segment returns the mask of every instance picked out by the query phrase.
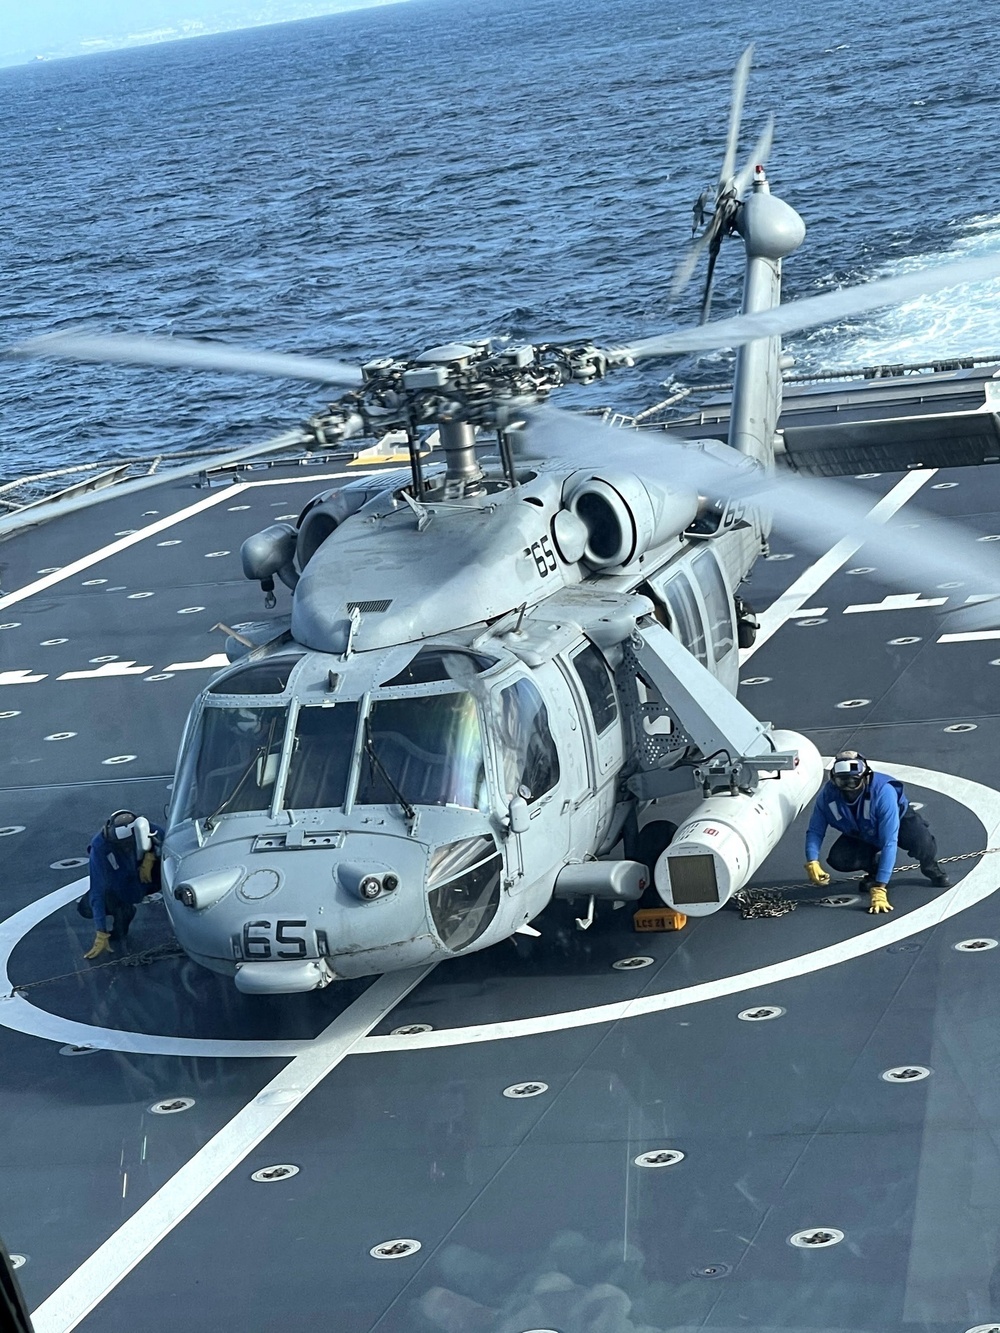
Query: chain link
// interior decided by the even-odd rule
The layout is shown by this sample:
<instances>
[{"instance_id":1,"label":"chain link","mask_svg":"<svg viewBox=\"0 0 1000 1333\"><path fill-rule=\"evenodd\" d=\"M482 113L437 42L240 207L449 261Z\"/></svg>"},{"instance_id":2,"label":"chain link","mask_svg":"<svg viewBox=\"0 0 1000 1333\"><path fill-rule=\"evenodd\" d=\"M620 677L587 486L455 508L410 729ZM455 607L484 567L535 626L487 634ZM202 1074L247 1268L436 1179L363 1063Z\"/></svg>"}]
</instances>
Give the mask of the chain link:
<instances>
[{"instance_id":1,"label":"chain link","mask_svg":"<svg viewBox=\"0 0 1000 1333\"><path fill-rule=\"evenodd\" d=\"M791 892L818 887L810 883L797 883L770 889L742 889L732 895L743 919L763 919L780 917L796 909L798 903L786 896ZM1000 853L1000 847L989 848L938 858L938 864L949 864L973 859L992 854ZM830 887L836 884L859 885L867 876L860 872L858 874L837 879L831 878ZM895 867L893 875L919 870L919 863L911 863ZM807 900L812 905L824 905L816 900Z\"/></svg>"},{"instance_id":2,"label":"chain link","mask_svg":"<svg viewBox=\"0 0 1000 1333\"><path fill-rule=\"evenodd\" d=\"M13 986L10 992L1 998L8 998L60 980L89 975L99 970L116 967L136 967L145 966L161 959L183 956L183 949L174 941L170 941L102 963L94 964L85 969L77 969L64 973Z\"/></svg>"}]
</instances>

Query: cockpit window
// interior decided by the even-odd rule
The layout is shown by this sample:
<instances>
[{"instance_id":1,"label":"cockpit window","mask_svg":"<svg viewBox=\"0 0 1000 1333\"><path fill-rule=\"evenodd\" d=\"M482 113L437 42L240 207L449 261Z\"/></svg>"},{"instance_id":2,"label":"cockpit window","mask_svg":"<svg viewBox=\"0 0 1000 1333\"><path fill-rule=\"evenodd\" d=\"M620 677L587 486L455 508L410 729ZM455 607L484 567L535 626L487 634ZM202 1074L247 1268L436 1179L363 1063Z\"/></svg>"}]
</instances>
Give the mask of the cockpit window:
<instances>
[{"instance_id":1,"label":"cockpit window","mask_svg":"<svg viewBox=\"0 0 1000 1333\"><path fill-rule=\"evenodd\" d=\"M302 654L292 655L281 655L255 662L229 674L208 687L208 693L218 695L257 695L280 694L285 690L292 669L301 658Z\"/></svg>"},{"instance_id":2,"label":"cockpit window","mask_svg":"<svg viewBox=\"0 0 1000 1333\"><path fill-rule=\"evenodd\" d=\"M345 799L357 726L358 706L357 702L342 702L333 707L301 707L296 720L291 759L283 802L285 808L302 810L342 807Z\"/></svg>"},{"instance_id":3,"label":"cockpit window","mask_svg":"<svg viewBox=\"0 0 1000 1333\"><path fill-rule=\"evenodd\" d=\"M395 676L385 683L385 688L443 682L450 680L462 685L468 676L485 672L495 665L497 659L486 655L458 649L428 647L420 650L408 664Z\"/></svg>"},{"instance_id":4,"label":"cockpit window","mask_svg":"<svg viewBox=\"0 0 1000 1333\"><path fill-rule=\"evenodd\" d=\"M529 679L522 679L500 692L498 726L500 734L505 797L507 801L519 795L530 804L553 788L558 783L560 775L559 759L548 723L546 707L535 685Z\"/></svg>"},{"instance_id":5,"label":"cockpit window","mask_svg":"<svg viewBox=\"0 0 1000 1333\"><path fill-rule=\"evenodd\" d=\"M212 816L251 810L267 810L272 802L287 719L287 708L264 706L243 708L206 707L183 759L171 819L172 824L191 818L208 819Z\"/></svg>"},{"instance_id":6,"label":"cockpit window","mask_svg":"<svg viewBox=\"0 0 1000 1333\"><path fill-rule=\"evenodd\" d=\"M483 743L476 701L471 694L460 692L425 696L375 700L368 715L369 744L362 753L360 779L357 800L359 804L395 804L401 796L410 805L451 805L480 810L488 809Z\"/></svg>"}]
</instances>

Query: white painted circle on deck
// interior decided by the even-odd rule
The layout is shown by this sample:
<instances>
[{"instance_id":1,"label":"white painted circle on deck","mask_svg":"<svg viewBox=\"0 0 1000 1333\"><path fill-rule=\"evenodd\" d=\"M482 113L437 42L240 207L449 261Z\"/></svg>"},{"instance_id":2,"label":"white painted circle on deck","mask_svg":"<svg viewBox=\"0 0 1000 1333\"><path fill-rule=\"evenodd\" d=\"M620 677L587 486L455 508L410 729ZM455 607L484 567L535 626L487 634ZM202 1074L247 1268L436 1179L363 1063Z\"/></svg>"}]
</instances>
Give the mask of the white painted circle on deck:
<instances>
[{"instance_id":1,"label":"white painted circle on deck","mask_svg":"<svg viewBox=\"0 0 1000 1333\"><path fill-rule=\"evenodd\" d=\"M138 757L135 755L120 755L111 757L101 761L103 765L118 765L134 761Z\"/></svg>"},{"instance_id":2,"label":"white painted circle on deck","mask_svg":"<svg viewBox=\"0 0 1000 1333\"><path fill-rule=\"evenodd\" d=\"M155 594L150 591L144 591L131 594L128 595L128 600L132 600L145 599L153 596Z\"/></svg>"},{"instance_id":3,"label":"white painted circle on deck","mask_svg":"<svg viewBox=\"0 0 1000 1333\"><path fill-rule=\"evenodd\" d=\"M109 581L105 578L98 578L94 579L89 579L82 582L82 586L98 586L106 584Z\"/></svg>"},{"instance_id":4,"label":"white painted circle on deck","mask_svg":"<svg viewBox=\"0 0 1000 1333\"><path fill-rule=\"evenodd\" d=\"M401 1036L371 1036L360 1039L351 1054L372 1054L466 1045L605 1024L702 1003L747 991L766 992L779 983L873 953L937 925L998 892L997 879L989 858L982 858L956 886L942 891L909 913L823 948L730 976L580 1009ZM316 1048L314 1040L232 1040L170 1037L80 1023L35 1007L19 993L0 1003L0 1025L55 1042L135 1053L235 1058L293 1056ZM876 768L913 786L939 792L964 805L983 825L988 846L1000 835L1000 791L953 775L875 759ZM84 893L89 883L84 877L39 899L0 923L0 994L12 988L8 964L15 947L37 925Z\"/></svg>"},{"instance_id":5,"label":"white painted circle on deck","mask_svg":"<svg viewBox=\"0 0 1000 1333\"><path fill-rule=\"evenodd\" d=\"M8 622L0 624L0 630L7 630L20 627L21 622Z\"/></svg>"},{"instance_id":6,"label":"white painted circle on deck","mask_svg":"<svg viewBox=\"0 0 1000 1333\"><path fill-rule=\"evenodd\" d=\"M88 858L77 856L62 859L50 864L50 869L58 870L62 870L79 868L88 864Z\"/></svg>"},{"instance_id":7,"label":"white painted circle on deck","mask_svg":"<svg viewBox=\"0 0 1000 1333\"><path fill-rule=\"evenodd\" d=\"M187 615L192 614L206 610L205 606L191 606L179 610L176 614Z\"/></svg>"},{"instance_id":8,"label":"white painted circle on deck","mask_svg":"<svg viewBox=\"0 0 1000 1333\"><path fill-rule=\"evenodd\" d=\"M876 572L875 567L856 567L846 571L850 575L865 575Z\"/></svg>"},{"instance_id":9,"label":"white painted circle on deck","mask_svg":"<svg viewBox=\"0 0 1000 1333\"><path fill-rule=\"evenodd\" d=\"M119 660L118 655L103 655L88 660L92 664L102 664Z\"/></svg>"},{"instance_id":10,"label":"white painted circle on deck","mask_svg":"<svg viewBox=\"0 0 1000 1333\"><path fill-rule=\"evenodd\" d=\"M880 1076L882 1080L891 1083L900 1083L917 1082L927 1079L932 1071L926 1067L915 1065L905 1065L885 1070Z\"/></svg>"},{"instance_id":11,"label":"white painted circle on deck","mask_svg":"<svg viewBox=\"0 0 1000 1333\"><path fill-rule=\"evenodd\" d=\"M921 642L921 636L904 636L888 641L891 646L903 646L910 645Z\"/></svg>"},{"instance_id":12,"label":"white painted circle on deck","mask_svg":"<svg viewBox=\"0 0 1000 1333\"><path fill-rule=\"evenodd\" d=\"M995 939L988 937L977 937L957 942L953 947L956 951L967 952L983 952L991 950L997 947L999 942Z\"/></svg>"},{"instance_id":13,"label":"white painted circle on deck","mask_svg":"<svg viewBox=\"0 0 1000 1333\"><path fill-rule=\"evenodd\" d=\"M0 837L12 836L25 831L25 826L16 826L12 825L8 826L0 827Z\"/></svg>"},{"instance_id":14,"label":"white painted circle on deck","mask_svg":"<svg viewBox=\"0 0 1000 1333\"><path fill-rule=\"evenodd\" d=\"M65 732L60 732L49 734L43 738L47 741L60 741L75 737L78 733L71 731L67 731Z\"/></svg>"},{"instance_id":15,"label":"white painted circle on deck","mask_svg":"<svg viewBox=\"0 0 1000 1333\"><path fill-rule=\"evenodd\" d=\"M0 719L9 719L20 715L20 710L8 710L0 712Z\"/></svg>"},{"instance_id":16,"label":"white painted circle on deck","mask_svg":"<svg viewBox=\"0 0 1000 1333\"><path fill-rule=\"evenodd\" d=\"M12 1268L16 1270L22 1268L27 1262L27 1256L19 1253L11 1253L10 1256L11 1264Z\"/></svg>"},{"instance_id":17,"label":"white painted circle on deck","mask_svg":"<svg viewBox=\"0 0 1000 1333\"><path fill-rule=\"evenodd\" d=\"M840 709L852 709L869 705L872 701L866 698L860 698L842 701L835 706Z\"/></svg>"},{"instance_id":18,"label":"white painted circle on deck","mask_svg":"<svg viewBox=\"0 0 1000 1333\"><path fill-rule=\"evenodd\" d=\"M931 489L936 490L955 489L960 483L952 481L946 481L948 482L937 483L932 485Z\"/></svg>"},{"instance_id":19,"label":"white painted circle on deck","mask_svg":"<svg viewBox=\"0 0 1000 1333\"><path fill-rule=\"evenodd\" d=\"M977 540L981 542L991 542L1000 541L1000 534L990 534L979 537Z\"/></svg>"},{"instance_id":20,"label":"white painted circle on deck","mask_svg":"<svg viewBox=\"0 0 1000 1333\"><path fill-rule=\"evenodd\" d=\"M215 558L227 556L232 553L228 550L220 550L207 553L205 558Z\"/></svg>"},{"instance_id":21,"label":"white painted circle on deck","mask_svg":"<svg viewBox=\"0 0 1000 1333\"><path fill-rule=\"evenodd\" d=\"M61 637L47 640L41 642L40 646L55 646L64 644L69 642L68 638Z\"/></svg>"},{"instance_id":22,"label":"white painted circle on deck","mask_svg":"<svg viewBox=\"0 0 1000 1333\"><path fill-rule=\"evenodd\" d=\"M182 544L182 539L170 539L155 544L159 547L170 547Z\"/></svg>"},{"instance_id":23,"label":"white painted circle on deck","mask_svg":"<svg viewBox=\"0 0 1000 1333\"><path fill-rule=\"evenodd\" d=\"M145 682L153 682L165 680L172 678L175 673L169 672L165 673L157 673L143 678Z\"/></svg>"}]
</instances>

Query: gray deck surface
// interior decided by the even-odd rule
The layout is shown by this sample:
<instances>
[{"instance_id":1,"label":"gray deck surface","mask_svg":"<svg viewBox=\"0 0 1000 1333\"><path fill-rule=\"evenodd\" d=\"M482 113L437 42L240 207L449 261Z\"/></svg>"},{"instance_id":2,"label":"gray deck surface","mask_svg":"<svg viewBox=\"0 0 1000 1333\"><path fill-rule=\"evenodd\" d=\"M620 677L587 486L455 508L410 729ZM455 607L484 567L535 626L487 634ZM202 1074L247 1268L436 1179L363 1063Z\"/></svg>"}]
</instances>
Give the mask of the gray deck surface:
<instances>
[{"instance_id":1,"label":"gray deck surface","mask_svg":"<svg viewBox=\"0 0 1000 1333\"><path fill-rule=\"evenodd\" d=\"M341 1333L478 1333L781 1330L961 1333L1000 1317L1000 949L956 952L958 941L1000 935L995 896L919 930L905 918L943 895L906 873L892 882L893 917L815 906L824 891L795 890L799 909L776 920L744 920L730 908L675 935L634 935L629 912L607 913L583 936L563 906L541 917L542 938L443 964L427 976L160 1241L78 1324L87 1332L329 1328ZM342 1014L348 1026L368 982L301 996L253 998L177 955L96 968L81 959L92 935L69 902L38 922L13 949L9 977L38 1010L107 1030L214 1041L276 1042L251 1059L215 1054L209 1045L167 1055L103 1049L63 1056L64 1040L0 1028L0 1236L27 1260L18 1277L36 1309L288 1065L288 1042L311 1040ZM75 882L90 834L120 805L161 818L183 720L210 667L187 667L223 650L213 625L261 618L261 595L238 571L240 541L328 485L302 469L244 474L253 485L0 611L0 673L28 671L43 681L0 685L0 834L0 887L0 919ZM937 643L947 628L929 608L842 614L901 590L864 573L861 553L808 601L820 624L787 623L745 665L743 699L760 717L809 733L827 755L851 741L872 758L998 785L1000 642ZM3 595L217 493L177 482L134 498L123 495L0 544ZM953 515L977 535L1000 532L1000 471L983 468L937 474L910 505ZM981 850L992 833L953 793L911 786L946 855ZM870 950L825 968L806 958L786 980L726 988L724 979L878 932ZM699 1001L577 1026L576 1011L716 982ZM749 592L762 608L797 578L812 556L760 562ZM801 884L802 830L796 827L760 872L757 885ZM143 905L130 937L131 954L170 943L163 905ZM147 668L141 675L59 681L105 657ZM796 1249L787 1238L807 1228L839 1228L845 1240L826 1249ZM538 1032L473 1041L471 1028L535 1018ZM370 1258L371 1247L400 1237L420 1240L420 1252L394 1262ZM377 1038L411 1023L431 1024L443 1046ZM643 1170L634 1157L664 1147L686 1154L675 1166ZM929 1079L892 1085L880 1074L897 1065L929 1066ZM258 1185L250 1172L284 1162L301 1168L292 1179ZM956 866L1000 886L1000 857ZM149 1105L173 1096L196 1099L191 1111L156 1117ZM738 1012L765 1003L786 1010L772 1022L739 1022ZM526 1079L546 1082L545 1093L518 1102L501 1092ZM634 953L653 956L652 967L620 973L610 963ZM962 599L989 588L909 591ZM899 478L862 481L876 499ZM67 1330L76 1320L45 1317L38 1328ZM0 1023L17 1002L0 998Z\"/></svg>"}]
</instances>

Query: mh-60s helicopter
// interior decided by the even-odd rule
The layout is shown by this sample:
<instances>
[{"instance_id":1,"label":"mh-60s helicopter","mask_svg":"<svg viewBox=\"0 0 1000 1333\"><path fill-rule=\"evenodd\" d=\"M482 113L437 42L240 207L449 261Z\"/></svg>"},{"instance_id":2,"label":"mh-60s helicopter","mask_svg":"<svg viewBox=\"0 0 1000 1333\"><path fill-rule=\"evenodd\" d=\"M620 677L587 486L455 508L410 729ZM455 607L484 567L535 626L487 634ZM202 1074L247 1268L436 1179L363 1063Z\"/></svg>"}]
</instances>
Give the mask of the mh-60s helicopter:
<instances>
[{"instance_id":1,"label":"mh-60s helicopter","mask_svg":"<svg viewBox=\"0 0 1000 1333\"><path fill-rule=\"evenodd\" d=\"M505 347L452 345L354 367L180 342L54 335L17 352L248 370L349 386L349 391L309 424L318 446L401 430L409 443L410 469L373 475L314 497L295 523L277 523L243 543L242 566L274 606L274 579L292 588L291 618L258 624L227 645L232 664L209 683L192 710L181 746L163 860L164 895L177 939L189 956L250 993L296 992L482 949L527 929L554 897L579 901L584 928L600 902L637 902L651 881L666 907L684 916L714 913L749 879L820 785L823 764L807 738L762 724L737 699L739 651L754 630L738 589L766 546L772 515L813 546L852 530L879 547L884 569L969 569L951 538L919 541L863 522L866 503L834 484L775 480L776 427L781 407L781 334L926 291L996 275L1000 259L980 260L780 307L781 263L805 238L799 214L770 193L764 170L770 125L743 171L733 171L749 52L737 69L728 140L713 214L680 278L707 247L712 269L723 235L738 231L747 250L741 317L612 350L588 344ZM739 345L728 440L674 443L538 406L560 384L590 382L639 357ZM657 799L690 790L691 812L678 828L655 816ZM434 430L443 462L425 449Z\"/></svg>"}]
</instances>

